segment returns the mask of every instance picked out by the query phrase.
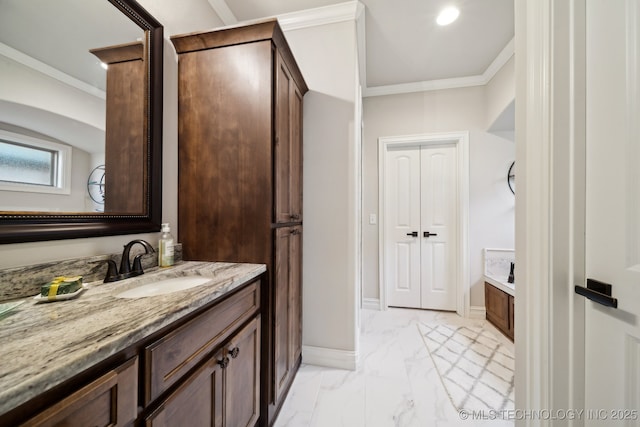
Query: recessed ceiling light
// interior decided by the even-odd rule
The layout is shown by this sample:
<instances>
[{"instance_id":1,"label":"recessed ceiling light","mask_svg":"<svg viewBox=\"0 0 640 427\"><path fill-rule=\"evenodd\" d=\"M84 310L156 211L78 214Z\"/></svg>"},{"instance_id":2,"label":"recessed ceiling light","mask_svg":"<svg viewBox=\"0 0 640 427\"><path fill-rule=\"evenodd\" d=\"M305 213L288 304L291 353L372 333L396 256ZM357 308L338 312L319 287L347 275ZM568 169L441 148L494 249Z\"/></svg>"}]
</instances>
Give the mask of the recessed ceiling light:
<instances>
[{"instance_id":1,"label":"recessed ceiling light","mask_svg":"<svg viewBox=\"0 0 640 427\"><path fill-rule=\"evenodd\" d=\"M442 10L438 16L436 21L438 25L445 26L450 24L455 21L458 17L460 12L457 7L452 6L446 8Z\"/></svg>"}]
</instances>

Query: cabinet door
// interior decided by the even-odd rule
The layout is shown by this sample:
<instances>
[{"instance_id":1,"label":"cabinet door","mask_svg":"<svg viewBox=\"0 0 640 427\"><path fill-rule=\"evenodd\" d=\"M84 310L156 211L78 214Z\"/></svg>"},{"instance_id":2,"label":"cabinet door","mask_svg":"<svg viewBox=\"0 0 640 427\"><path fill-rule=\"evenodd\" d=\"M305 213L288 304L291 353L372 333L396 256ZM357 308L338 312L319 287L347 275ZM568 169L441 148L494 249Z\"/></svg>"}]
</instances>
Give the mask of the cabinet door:
<instances>
[{"instance_id":1,"label":"cabinet door","mask_svg":"<svg viewBox=\"0 0 640 427\"><path fill-rule=\"evenodd\" d=\"M486 318L503 332L507 335L509 327L509 307L508 294L485 282L485 294L486 314Z\"/></svg>"},{"instance_id":2,"label":"cabinet door","mask_svg":"<svg viewBox=\"0 0 640 427\"><path fill-rule=\"evenodd\" d=\"M134 357L128 361L62 400L58 403L26 422L23 426L121 426L130 424L137 417L137 392L138 358Z\"/></svg>"},{"instance_id":3,"label":"cabinet door","mask_svg":"<svg viewBox=\"0 0 640 427\"><path fill-rule=\"evenodd\" d=\"M185 380L183 384L163 402L159 408L146 419L146 427L166 427L179 426L202 427L223 427L223 365L229 361L224 359L224 352L218 352L193 374Z\"/></svg>"},{"instance_id":4,"label":"cabinet door","mask_svg":"<svg viewBox=\"0 0 640 427\"><path fill-rule=\"evenodd\" d=\"M260 317L258 316L234 336L226 348L227 355L230 361L224 373L224 406L225 410L224 425L231 427L254 427L260 416L260 332L259 327Z\"/></svg>"},{"instance_id":5,"label":"cabinet door","mask_svg":"<svg viewBox=\"0 0 640 427\"><path fill-rule=\"evenodd\" d=\"M289 291L289 334L290 338L289 345L289 359L294 366L301 354L302 342L302 244L302 227L296 226L290 235L289 246L289 281L288 285Z\"/></svg>"},{"instance_id":6,"label":"cabinet door","mask_svg":"<svg viewBox=\"0 0 640 427\"><path fill-rule=\"evenodd\" d=\"M300 286L301 269L300 264L302 226L280 228L276 230L276 253L274 283L274 364L273 368L274 376L273 388L275 401L279 400L291 377L294 366L301 351L301 319L301 295Z\"/></svg>"},{"instance_id":7,"label":"cabinet door","mask_svg":"<svg viewBox=\"0 0 640 427\"><path fill-rule=\"evenodd\" d=\"M302 96L280 54L276 54L276 89L275 98L276 102L275 171L275 222L280 223L298 222L302 220L302 187L301 183L302 161Z\"/></svg>"},{"instance_id":8,"label":"cabinet door","mask_svg":"<svg viewBox=\"0 0 640 427\"><path fill-rule=\"evenodd\" d=\"M513 341L514 339L514 319L515 311L514 297L510 295L509 296L509 326L508 335Z\"/></svg>"},{"instance_id":9,"label":"cabinet door","mask_svg":"<svg viewBox=\"0 0 640 427\"><path fill-rule=\"evenodd\" d=\"M183 243L184 259L239 262L265 262L271 251L270 228L273 221L273 125L272 121L273 99L273 69L272 42L264 41L195 51L179 55L179 135L178 220L179 240Z\"/></svg>"},{"instance_id":10,"label":"cabinet door","mask_svg":"<svg viewBox=\"0 0 640 427\"><path fill-rule=\"evenodd\" d=\"M302 221L302 169L303 165L302 140L303 96L298 88L292 79L291 118L290 124L291 128L290 161L290 205L291 219L294 221Z\"/></svg>"}]
</instances>

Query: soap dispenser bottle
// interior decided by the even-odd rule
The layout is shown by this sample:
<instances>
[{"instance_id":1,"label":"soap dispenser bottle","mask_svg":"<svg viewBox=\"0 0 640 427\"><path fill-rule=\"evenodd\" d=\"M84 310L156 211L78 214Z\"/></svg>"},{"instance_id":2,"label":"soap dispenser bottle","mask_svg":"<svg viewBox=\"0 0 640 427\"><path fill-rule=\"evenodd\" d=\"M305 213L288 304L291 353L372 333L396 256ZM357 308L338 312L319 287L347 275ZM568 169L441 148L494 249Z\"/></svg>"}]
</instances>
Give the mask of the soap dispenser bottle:
<instances>
[{"instance_id":1,"label":"soap dispenser bottle","mask_svg":"<svg viewBox=\"0 0 640 427\"><path fill-rule=\"evenodd\" d=\"M163 223L161 227L161 234L159 242L159 261L158 263L159 267L168 267L174 264L174 239L170 231L169 223Z\"/></svg>"}]
</instances>

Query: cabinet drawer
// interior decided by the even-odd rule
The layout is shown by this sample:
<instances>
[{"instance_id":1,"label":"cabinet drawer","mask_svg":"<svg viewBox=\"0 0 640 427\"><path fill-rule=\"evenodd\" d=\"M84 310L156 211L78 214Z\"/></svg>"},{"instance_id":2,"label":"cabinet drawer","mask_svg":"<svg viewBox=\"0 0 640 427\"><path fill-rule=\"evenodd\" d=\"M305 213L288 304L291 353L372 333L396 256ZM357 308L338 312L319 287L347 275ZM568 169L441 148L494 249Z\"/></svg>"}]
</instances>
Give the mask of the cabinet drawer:
<instances>
[{"instance_id":1,"label":"cabinet drawer","mask_svg":"<svg viewBox=\"0 0 640 427\"><path fill-rule=\"evenodd\" d=\"M121 365L65 398L25 423L23 426L99 426L121 426L130 424L137 417L138 363L138 358L134 357Z\"/></svg>"},{"instance_id":2,"label":"cabinet drawer","mask_svg":"<svg viewBox=\"0 0 640 427\"><path fill-rule=\"evenodd\" d=\"M260 302L258 280L247 286L223 301L215 305L205 312L145 348L145 403L147 404L156 398L182 377L191 369L206 357L242 323L254 315L259 308Z\"/></svg>"}]
</instances>

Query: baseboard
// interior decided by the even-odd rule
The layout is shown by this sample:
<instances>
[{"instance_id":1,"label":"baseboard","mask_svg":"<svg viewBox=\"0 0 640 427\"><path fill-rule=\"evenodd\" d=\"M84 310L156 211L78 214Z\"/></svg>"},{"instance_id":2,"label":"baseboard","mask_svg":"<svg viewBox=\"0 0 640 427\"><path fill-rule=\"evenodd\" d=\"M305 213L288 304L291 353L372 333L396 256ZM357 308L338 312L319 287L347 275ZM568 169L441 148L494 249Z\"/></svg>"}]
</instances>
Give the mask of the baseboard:
<instances>
[{"instance_id":1,"label":"baseboard","mask_svg":"<svg viewBox=\"0 0 640 427\"><path fill-rule=\"evenodd\" d=\"M363 298L362 301L362 308L365 309L377 310L380 311L381 309L380 304L380 300L376 298Z\"/></svg>"},{"instance_id":2,"label":"baseboard","mask_svg":"<svg viewBox=\"0 0 640 427\"><path fill-rule=\"evenodd\" d=\"M469 318L474 319L485 319L486 317L486 310L484 306L471 306L469 309Z\"/></svg>"},{"instance_id":3,"label":"baseboard","mask_svg":"<svg viewBox=\"0 0 640 427\"><path fill-rule=\"evenodd\" d=\"M358 359L358 353L355 351L340 350L328 348L309 346L302 346L302 363L320 366L357 371Z\"/></svg>"}]
</instances>

